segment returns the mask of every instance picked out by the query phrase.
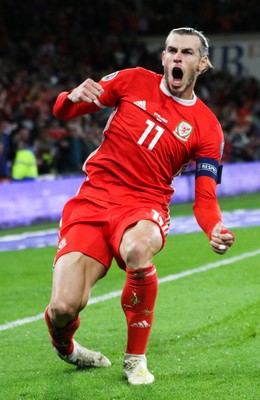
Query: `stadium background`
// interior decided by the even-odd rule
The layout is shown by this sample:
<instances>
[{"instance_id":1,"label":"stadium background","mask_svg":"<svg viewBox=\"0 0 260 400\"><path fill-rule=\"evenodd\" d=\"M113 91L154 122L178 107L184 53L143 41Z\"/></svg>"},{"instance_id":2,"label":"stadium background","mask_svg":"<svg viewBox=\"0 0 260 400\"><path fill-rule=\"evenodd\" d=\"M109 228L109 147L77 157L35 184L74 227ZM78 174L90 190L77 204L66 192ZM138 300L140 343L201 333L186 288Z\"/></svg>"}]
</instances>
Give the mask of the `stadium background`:
<instances>
[{"instance_id":1,"label":"stadium background","mask_svg":"<svg viewBox=\"0 0 260 400\"><path fill-rule=\"evenodd\" d=\"M1 172L0 193L0 322L1 350L0 374L1 380L0 400L75 400L88 398L94 400L170 400L259 400L259 266L260 262L259 233L260 162L259 157L259 35L259 3L252 0L183 0L178 2L145 0L30 0L0 0L0 158ZM84 177L80 171L81 158L98 145L107 115L102 114L62 124L52 118L52 105L59 91L72 87L87 76L98 77L120 67L139 65L161 71L160 54L166 33L173 27L191 25L203 31L210 39L213 50L212 59L216 68L200 78L197 92L219 117L223 125L228 146L225 154L223 183L218 187L224 217L231 216L228 225L236 235L236 242L224 258L210 251L208 241L203 232L195 232L189 218L192 213L191 203L182 203L193 198L192 171L176 180L175 206L171 207L174 235L169 235L166 248L155 257L160 285L153 331L148 350L149 367L156 377L155 384L136 388L127 386L122 373L122 356L126 340L125 319L120 307L120 295L126 275L114 264L107 278L100 281L93 290L88 309L81 313L81 328L77 333L77 339L82 344L105 353L113 364L110 369L78 371L58 359L52 352L42 313L50 298L53 259L55 252L59 216L65 199L74 193ZM33 181L14 181L10 175L12 163L19 143L35 152L40 175ZM49 218L55 223L38 224ZM55 245L47 238L53 232ZM17 225L21 227L5 229Z\"/></svg>"},{"instance_id":2,"label":"stadium background","mask_svg":"<svg viewBox=\"0 0 260 400\"><path fill-rule=\"evenodd\" d=\"M144 0L132 0L126 1L104 0L75 2L68 0L62 2L39 0L17 2L13 0L0 0L0 185L1 227L11 226L24 216L24 224L33 223L53 218L51 211L54 203L59 210L67 198L74 194L76 188L83 177L81 170L83 161L101 142L103 128L111 110L104 111L67 122L59 121L52 116L52 107L58 93L74 87L88 77L97 79L115 70L139 65L162 73L160 57L166 35L173 27L192 26L204 32L211 44L211 56L215 69L199 78L196 93L208 105L218 117L223 127L226 142L223 160L226 186L219 195L228 195L260 191L259 184L260 135L260 32L258 24L260 11L256 1L219 0L213 3L207 0L174 2L166 0L159 2ZM37 165L37 182L26 182L22 179L15 179L11 172L19 149L27 149L34 154ZM186 174L175 184L180 187L175 198L176 202L192 200L193 190L190 175ZM50 206L45 202L47 198L55 199ZM17 201L21 205L17 211Z\"/></svg>"}]
</instances>

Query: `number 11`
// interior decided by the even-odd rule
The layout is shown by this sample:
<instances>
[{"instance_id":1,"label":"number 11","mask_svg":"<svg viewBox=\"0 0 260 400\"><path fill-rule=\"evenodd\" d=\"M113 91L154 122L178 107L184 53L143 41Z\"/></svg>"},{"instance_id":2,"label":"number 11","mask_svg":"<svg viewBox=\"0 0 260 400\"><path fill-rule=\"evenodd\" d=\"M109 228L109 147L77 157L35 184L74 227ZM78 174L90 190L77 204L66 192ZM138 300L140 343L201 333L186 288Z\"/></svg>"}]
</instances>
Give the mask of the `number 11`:
<instances>
[{"instance_id":1,"label":"number 11","mask_svg":"<svg viewBox=\"0 0 260 400\"><path fill-rule=\"evenodd\" d=\"M148 119L146 122L148 126L147 127L141 136L137 143L140 145L142 145L143 144L145 140L153 129L154 127L157 132L154 137L150 143L148 147L148 150L152 150L158 141L162 134L163 134L164 130L163 128L157 125L152 121Z\"/></svg>"}]
</instances>

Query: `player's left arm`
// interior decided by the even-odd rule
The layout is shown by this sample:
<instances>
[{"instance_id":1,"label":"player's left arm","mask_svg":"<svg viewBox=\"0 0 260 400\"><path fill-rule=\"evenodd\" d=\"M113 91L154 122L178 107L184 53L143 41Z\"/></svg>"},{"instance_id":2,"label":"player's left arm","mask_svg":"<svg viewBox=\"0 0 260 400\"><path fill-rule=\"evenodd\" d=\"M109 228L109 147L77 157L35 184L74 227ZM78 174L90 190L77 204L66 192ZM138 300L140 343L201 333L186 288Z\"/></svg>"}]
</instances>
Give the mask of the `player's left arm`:
<instances>
[{"instance_id":1,"label":"player's left arm","mask_svg":"<svg viewBox=\"0 0 260 400\"><path fill-rule=\"evenodd\" d=\"M205 137L205 141L199 145L199 149L196 155L196 169L195 192L195 200L193 208L195 217L199 225L205 232L209 239L212 250L217 253L222 255L231 247L235 240L233 233L226 228L222 221L222 216L216 193L217 184L221 183L222 166L220 162L222 155L224 142L223 137L223 133L219 123L217 122Z\"/></svg>"},{"instance_id":2,"label":"player's left arm","mask_svg":"<svg viewBox=\"0 0 260 400\"><path fill-rule=\"evenodd\" d=\"M235 239L233 233L226 228L222 221L222 217L218 201L216 195L216 182L212 177L200 175L202 176L197 176L195 184L195 200L193 208L195 217L199 225L209 238L210 244L213 251L221 255L225 253L233 244Z\"/></svg>"}]
</instances>

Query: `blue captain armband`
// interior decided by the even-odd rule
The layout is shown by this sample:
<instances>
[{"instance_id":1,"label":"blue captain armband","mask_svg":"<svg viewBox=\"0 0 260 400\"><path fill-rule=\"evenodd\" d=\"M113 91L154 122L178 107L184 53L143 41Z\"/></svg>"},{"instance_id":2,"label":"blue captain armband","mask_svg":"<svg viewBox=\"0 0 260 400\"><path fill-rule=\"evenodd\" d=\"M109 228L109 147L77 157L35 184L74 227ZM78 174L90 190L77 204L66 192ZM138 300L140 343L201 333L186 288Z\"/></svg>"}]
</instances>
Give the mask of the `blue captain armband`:
<instances>
[{"instance_id":1,"label":"blue captain armband","mask_svg":"<svg viewBox=\"0 0 260 400\"><path fill-rule=\"evenodd\" d=\"M216 182L218 184L222 183L221 182L222 169L224 167L218 163L219 162L212 158L198 158L196 161L196 178L200 177L201 176L207 176L213 178Z\"/></svg>"}]
</instances>

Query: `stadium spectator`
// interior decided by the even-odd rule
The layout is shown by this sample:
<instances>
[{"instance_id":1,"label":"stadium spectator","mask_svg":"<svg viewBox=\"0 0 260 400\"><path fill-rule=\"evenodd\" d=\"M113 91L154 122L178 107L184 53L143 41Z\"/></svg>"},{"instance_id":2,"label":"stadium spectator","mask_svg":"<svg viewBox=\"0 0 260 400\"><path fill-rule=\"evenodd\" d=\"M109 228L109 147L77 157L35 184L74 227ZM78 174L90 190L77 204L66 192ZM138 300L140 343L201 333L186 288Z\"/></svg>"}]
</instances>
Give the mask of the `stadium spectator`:
<instances>
[{"instance_id":1,"label":"stadium spectator","mask_svg":"<svg viewBox=\"0 0 260 400\"><path fill-rule=\"evenodd\" d=\"M47 2L40 0L17 2L13 0L1 0L0 5L0 122L25 126L30 130L34 147L39 138L43 139L52 118L52 106L57 94L65 87L74 87L87 75L95 79L112 71L137 65L160 72L158 52L151 53L142 39L144 35L148 37L162 34L173 25L181 20L183 25L195 26L210 33L259 32L258 22L260 9L256 0L250 0L245 3L241 0L219 1L211 2L207 0L184 0L180 3L167 0L158 3L147 0L129 0L119 3L112 0L81 1L75 8L69 0L64 1L62 9L58 0ZM225 110L234 99L237 114L246 96L253 99L248 113L251 120L251 129L245 134L250 136L248 153L253 160L259 160L259 137L256 126L259 120L257 108L260 94L259 82L253 82L243 76L238 80L233 76L217 71L213 71L198 81L197 92L226 127L230 119ZM59 151L65 150L52 141L51 158L44 152L49 161L47 166L41 158L43 153L39 152L38 166L46 165L39 169L40 174L50 171L54 173L70 173L69 168L62 172L56 168L57 164L52 158L54 153L59 160ZM92 137L97 133L97 142L100 142L99 131L102 130L104 120L93 119L93 123L99 126L99 130L94 130ZM10 177L10 165L12 161L8 152L4 162L7 167L3 173ZM229 161L228 144L229 129L224 129L227 140L224 160ZM0 141L6 152L6 136L0 135ZM233 162L240 161L242 157L232 157ZM101 40L104 44L102 52L99 51ZM221 119L224 113L228 120ZM61 127L66 129L66 123ZM244 161L249 158L246 154Z\"/></svg>"},{"instance_id":2,"label":"stadium spectator","mask_svg":"<svg viewBox=\"0 0 260 400\"><path fill-rule=\"evenodd\" d=\"M73 338L80 324L79 313L87 305L92 287L107 273L113 258L126 273L126 280L121 299L121 304L127 320L127 343L123 369L129 384L151 384L155 378L147 369L146 350L152 325L158 285L158 278L152 257L164 247L169 227L168 205L173 193L172 179L188 166L192 160L196 161L196 183L194 213L199 224L207 235L213 252L223 255L234 242L233 234L226 229L222 222L221 214L216 196L216 187L219 182L221 170L219 166L223 145L223 132L215 116L204 103L195 96L194 87L198 76L211 67L208 57L208 42L202 33L190 28L180 28L170 32L162 56L164 75L139 67L115 72L103 78L97 83L91 79L86 80L74 89L60 94L55 102L54 115L60 119L69 121L73 118L92 113L107 107L115 107L104 130L104 139L101 145L83 165L87 177L76 196L67 202L63 210L59 236L59 243L54 266L53 289L50 304L46 309L45 316L54 349L64 361L82 367L94 366L99 367L110 365L110 361L103 355L80 346Z\"/></svg>"},{"instance_id":3,"label":"stadium spectator","mask_svg":"<svg viewBox=\"0 0 260 400\"><path fill-rule=\"evenodd\" d=\"M17 125L9 122L5 120L1 120L3 121L0 121L0 158L1 169L0 178L2 180L7 180L11 175L11 163L8 162L8 158L11 144L11 137L12 133L17 127Z\"/></svg>"},{"instance_id":4,"label":"stadium spectator","mask_svg":"<svg viewBox=\"0 0 260 400\"><path fill-rule=\"evenodd\" d=\"M0 142L0 181L3 180L9 175L7 167L6 156L4 147L4 143Z\"/></svg>"},{"instance_id":5,"label":"stadium spectator","mask_svg":"<svg viewBox=\"0 0 260 400\"><path fill-rule=\"evenodd\" d=\"M34 146L37 160L38 170L39 175L48 175L53 174L58 172L54 169L55 148L54 141L50 136L46 130L42 129L39 134L39 135L35 141Z\"/></svg>"},{"instance_id":6,"label":"stadium spectator","mask_svg":"<svg viewBox=\"0 0 260 400\"><path fill-rule=\"evenodd\" d=\"M34 151L30 146L28 140L24 139L20 139L17 144L17 148L15 154L14 160L12 166L12 179L17 181L28 180L33 180L37 178L38 174L38 169L37 162Z\"/></svg>"}]
</instances>

